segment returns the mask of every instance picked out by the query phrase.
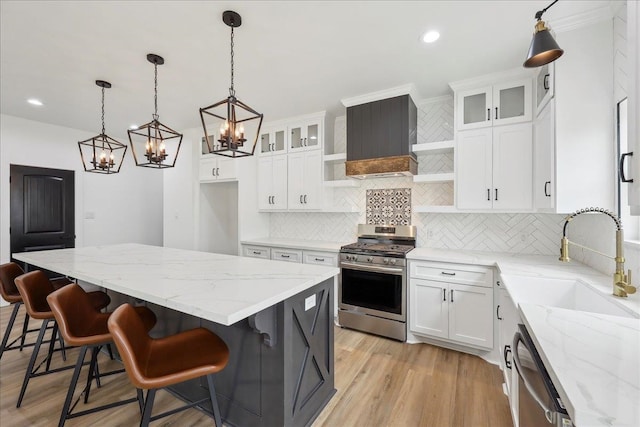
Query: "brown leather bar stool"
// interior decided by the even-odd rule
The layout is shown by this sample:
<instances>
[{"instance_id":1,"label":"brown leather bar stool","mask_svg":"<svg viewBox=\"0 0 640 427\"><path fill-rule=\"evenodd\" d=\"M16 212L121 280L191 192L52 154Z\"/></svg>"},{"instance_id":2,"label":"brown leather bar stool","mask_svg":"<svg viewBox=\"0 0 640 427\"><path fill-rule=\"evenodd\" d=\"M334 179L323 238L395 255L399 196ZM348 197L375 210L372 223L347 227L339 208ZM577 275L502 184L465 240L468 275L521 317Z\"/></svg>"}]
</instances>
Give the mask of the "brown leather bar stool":
<instances>
[{"instance_id":1,"label":"brown leather bar stool","mask_svg":"<svg viewBox=\"0 0 640 427\"><path fill-rule=\"evenodd\" d=\"M87 403L94 374L97 370L97 355L102 346L111 342L112 337L106 324L112 313L103 313L91 306L89 295L80 286L72 284L50 294L47 299L59 327L60 332L67 344L81 347L73 375L61 414L59 426L62 427L67 419L73 418L137 401L142 411L142 394L138 389L136 398L116 402L87 410L71 413L84 393L84 402ZM91 361L86 385L83 391L72 405L71 404L87 351L91 348ZM156 323L156 317L153 312L146 307L135 307L134 311L140 320L140 326L146 335ZM125 371L121 369L97 375L103 377Z\"/></svg>"},{"instance_id":2,"label":"brown leather bar stool","mask_svg":"<svg viewBox=\"0 0 640 427\"><path fill-rule=\"evenodd\" d=\"M13 305L13 310L6 328L0 347L0 359L4 352L17 349L21 351L25 347L33 347L35 343L25 344L25 340L28 333L40 331L37 329L28 329L29 318L28 313L25 313L22 332L20 336L13 340L11 343L7 344L16 318L23 301L21 296L14 282L16 278L25 272L17 263L10 262L0 265L0 294L4 300ZM72 283L68 278L59 278L52 281L53 287L57 289L68 284ZM14 346L19 340L20 344Z\"/></svg>"},{"instance_id":3,"label":"brown leather bar stool","mask_svg":"<svg viewBox=\"0 0 640 427\"><path fill-rule=\"evenodd\" d=\"M213 375L225 367L229 358L229 349L223 340L206 328L197 328L159 339L152 339L145 329L144 322L130 304L123 304L114 311L108 322L109 329L121 356L130 381L139 389L148 389L141 425L147 427L151 421L167 416L210 400L212 405L216 426L221 427L222 423L213 382ZM204 376L208 379L209 398L151 417L152 407L157 389Z\"/></svg>"},{"instance_id":4,"label":"brown leather bar stool","mask_svg":"<svg viewBox=\"0 0 640 427\"><path fill-rule=\"evenodd\" d=\"M54 344L58 331L58 325L55 321L53 313L47 302L47 296L56 290L44 272L38 270L15 277L15 283L19 291L28 314L31 318L42 320L42 324L25 375L16 406L20 407L30 379L36 377L72 368L71 366L54 369L49 369L51 360L54 350ZM87 301L78 301L78 307L85 302L90 308L103 309L110 303L110 297L105 293L100 291L90 292ZM47 328L50 321L54 321L52 334L49 344L48 356L34 369L35 363ZM44 372L38 372L39 368L46 362L46 368ZM64 289L70 285L66 285L59 289Z\"/></svg>"}]
</instances>

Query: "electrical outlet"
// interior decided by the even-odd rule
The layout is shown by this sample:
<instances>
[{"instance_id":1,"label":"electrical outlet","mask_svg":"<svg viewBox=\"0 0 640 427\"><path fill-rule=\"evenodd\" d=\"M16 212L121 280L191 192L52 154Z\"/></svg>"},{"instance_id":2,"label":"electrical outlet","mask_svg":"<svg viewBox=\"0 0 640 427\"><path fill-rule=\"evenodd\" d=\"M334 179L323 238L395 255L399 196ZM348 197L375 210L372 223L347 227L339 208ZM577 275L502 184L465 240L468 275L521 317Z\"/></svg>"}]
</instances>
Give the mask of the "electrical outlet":
<instances>
[{"instance_id":1,"label":"electrical outlet","mask_svg":"<svg viewBox=\"0 0 640 427\"><path fill-rule=\"evenodd\" d=\"M426 231L426 236L428 239L432 239L434 237L434 233L433 229L428 228Z\"/></svg>"}]
</instances>

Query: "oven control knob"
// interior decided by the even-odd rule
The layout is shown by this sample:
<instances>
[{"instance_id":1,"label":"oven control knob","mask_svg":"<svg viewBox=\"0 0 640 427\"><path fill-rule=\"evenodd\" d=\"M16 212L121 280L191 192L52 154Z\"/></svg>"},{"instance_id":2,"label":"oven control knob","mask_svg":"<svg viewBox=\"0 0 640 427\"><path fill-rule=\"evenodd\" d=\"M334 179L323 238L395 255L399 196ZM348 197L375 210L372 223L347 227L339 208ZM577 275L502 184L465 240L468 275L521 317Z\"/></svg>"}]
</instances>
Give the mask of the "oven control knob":
<instances>
[{"instance_id":1,"label":"oven control knob","mask_svg":"<svg viewBox=\"0 0 640 427\"><path fill-rule=\"evenodd\" d=\"M367 261L371 263L372 261L373 263L373 257L369 257L368 256Z\"/></svg>"},{"instance_id":2,"label":"oven control knob","mask_svg":"<svg viewBox=\"0 0 640 427\"><path fill-rule=\"evenodd\" d=\"M352 256L350 255L346 255L345 257L347 261L351 261L352 260Z\"/></svg>"},{"instance_id":3,"label":"oven control knob","mask_svg":"<svg viewBox=\"0 0 640 427\"><path fill-rule=\"evenodd\" d=\"M390 262L392 265L395 265L397 261L396 259L391 259Z\"/></svg>"},{"instance_id":4,"label":"oven control knob","mask_svg":"<svg viewBox=\"0 0 640 427\"><path fill-rule=\"evenodd\" d=\"M389 264L389 262L390 262L388 258L384 258L383 261L384 264Z\"/></svg>"}]
</instances>

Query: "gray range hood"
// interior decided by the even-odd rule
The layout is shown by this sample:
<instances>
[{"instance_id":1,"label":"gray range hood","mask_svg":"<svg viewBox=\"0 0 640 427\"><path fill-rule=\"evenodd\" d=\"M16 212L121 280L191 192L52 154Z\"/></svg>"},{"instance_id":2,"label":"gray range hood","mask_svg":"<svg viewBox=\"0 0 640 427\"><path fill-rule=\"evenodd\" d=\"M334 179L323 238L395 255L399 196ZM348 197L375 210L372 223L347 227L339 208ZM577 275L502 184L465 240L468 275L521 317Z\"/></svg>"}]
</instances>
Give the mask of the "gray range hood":
<instances>
[{"instance_id":1,"label":"gray range hood","mask_svg":"<svg viewBox=\"0 0 640 427\"><path fill-rule=\"evenodd\" d=\"M382 93L387 94L404 90L406 94L355 104L359 100L372 98L370 96L341 101L347 106L347 150L346 175L352 178L358 178L411 175L417 174L417 162L416 157L411 148L417 141L417 109L410 95L406 92L407 86Z\"/></svg>"}]
</instances>

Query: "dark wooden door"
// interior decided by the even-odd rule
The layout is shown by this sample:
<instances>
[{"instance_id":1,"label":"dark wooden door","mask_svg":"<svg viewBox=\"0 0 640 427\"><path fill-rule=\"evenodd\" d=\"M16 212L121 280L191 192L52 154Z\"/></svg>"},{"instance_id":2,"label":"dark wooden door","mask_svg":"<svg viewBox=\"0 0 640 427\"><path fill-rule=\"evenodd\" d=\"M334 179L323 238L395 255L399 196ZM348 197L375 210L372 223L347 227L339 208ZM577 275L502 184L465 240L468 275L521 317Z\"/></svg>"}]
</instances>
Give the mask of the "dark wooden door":
<instances>
[{"instance_id":1,"label":"dark wooden door","mask_svg":"<svg viewBox=\"0 0 640 427\"><path fill-rule=\"evenodd\" d=\"M42 168L11 164L10 169L10 247L11 253L75 247L74 171Z\"/></svg>"}]
</instances>

